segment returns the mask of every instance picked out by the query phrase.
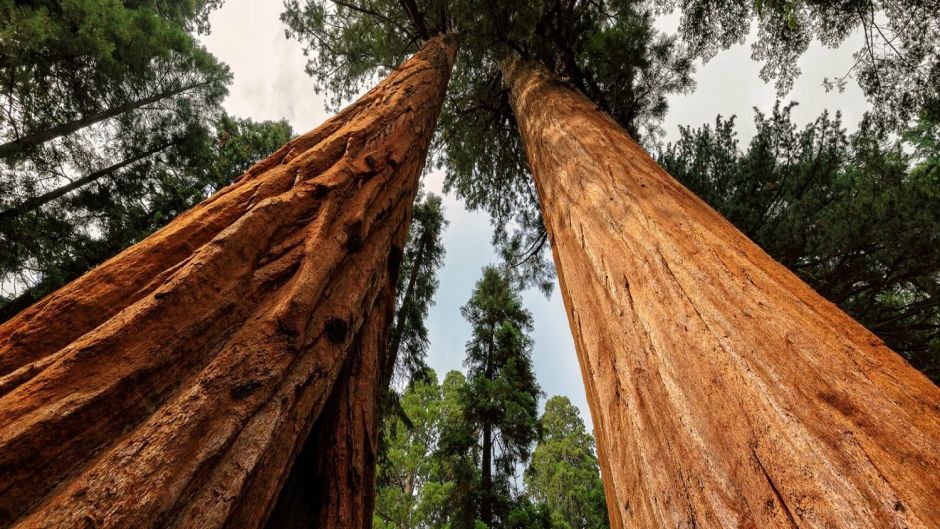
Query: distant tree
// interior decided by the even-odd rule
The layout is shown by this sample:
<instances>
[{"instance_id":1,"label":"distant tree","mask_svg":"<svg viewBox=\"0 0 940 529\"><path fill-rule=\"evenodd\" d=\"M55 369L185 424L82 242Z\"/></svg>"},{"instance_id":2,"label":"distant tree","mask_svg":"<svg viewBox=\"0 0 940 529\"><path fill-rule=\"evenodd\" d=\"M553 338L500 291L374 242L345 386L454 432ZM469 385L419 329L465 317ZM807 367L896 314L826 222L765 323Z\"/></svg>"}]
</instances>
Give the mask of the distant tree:
<instances>
[{"instance_id":1,"label":"distant tree","mask_svg":"<svg viewBox=\"0 0 940 529\"><path fill-rule=\"evenodd\" d=\"M940 382L940 171L940 153L936 141L937 126L925 120L896 141L867 116L854 134L846 134L838 114L834 117L825 113L801 130L791 119L793 105L777 105L769 116L756 111L756 133L745 150L740 149L734 128L734 118L717 118L713 127L681 128L679 140L667 146L659 157L664 168L704 199L774 257L879 336L936 382Z\"/></svg>"},{"instance_id":2,"label":"distant tree","mask_svg":"<svg viewBox=\"0 0 940 529\"><path fill-rule=\"evenodd\" d=\"M532 340L529 336L532 326L532 316L522 305L521 298L504 273L495 267L485 267L468 303L460 310L471 326L471 337L467 344L467 384L461 397L465 421L473 433L473 451L479 456L480 478L478 493L478 518L487 528L506 526L511 509L511 484L516 465L527 460L537 435L537 405L540 389L535 379L531 359Z\"/></svg>"},{"instance_id":3,"label":"distant tree","mask_svg":"<svg viewBox=\"0 0 940 529\"><path fill-rule=\"evenodd\" d=\"M666 10L679 9L682 15L679 30L695 54L706 59L713 57L722 49L744 42L756 21L757 36L752 45L752 58L762 62L761 78L775 81L780 96L789 91L800 72L799 60L814 40L835 49L857 34L862 34L862 44L854 54L855 63L845 72L832 72L833 77L822 80L827 89L843 89L849 78L854 78L878 112L874 116L884 123L902 125L923 114L935 121L940 119L940 16L940 3L936 0L846 0L835 2L824 0L757 0L751 3L732 0L657 0L657 5Z\"/></svg>"},{"instance_id":4,"label":"distant tree","mask_svg":"<svg viewBox=\"0 0 940 529\"><path fill-rule=\"evenodd\" d=\"M386 415L383 420L383 442L386 446L378 463L377 495L373 524L376 529L434 529L468 527L483 527L476 517L481 473L479 458L474 458L473 427L466 422L464 403L468 380L458 371L450 371L440 386L434 372L429 370L424 377L415 379L401 395L402 415ZM599 528L607 527L604 500L596 459L593 455L593 439L585 430L576 410L565 397L553 397L548 404L542 421L548 429L533 454L525 480L526 488L509 497L500 498L508 513L496 526L510 529L569 529L581 527ZM588 524L574 525L568 520L584 520ZM534 476L534 467L538 467L539 476Z\"/></svg>"},{"instance_id":5,"label":"distant tree","mask_svg":"<svg viewBox=\"0 0 940 529\"><path fill-rule=\"evenodd\" d=\"M594 452L594 438L586 430L577 408L565 396L555 396L547 401L543 415L540 419L541 435L525 474L526 489L529 496L549 509L557 527L568 529L594 529L609 528L609 524L605 499L597 458Z\"/></svg>"},{"instance_id":6,"label":"distant tree","mask_svg":"<svg viewBox=\"0 0 940 529\"><path fill-rule=\"evenodd\" d=\"M446 500L455 485L443 479L440 460L435 453L442 424L442 392L436 376L432 371L410 384L400 399L403 416L391 415L384 416L382 428L385 434L381 438L384 446L377 476L377 493L373 526L377 528L414 529L434 527L446 510Z\"/></svg>"},{"instance_id":7,"label":"distant tree","mask_svg":"<svg viewBox=\"0 0 940 529\"><path fill-rule=\"evenodd\" d=\"M439 284L437 274L442 265L445 252L442 237L446 223L441 198L431 193L417 199L414 207L408 241L404 252L397 290L396 311L391 330L388 350L383 360L383 374L384 386L388 387L397 370L406 381L426 372L427 368L425 361L428 344L428 333L425 322L430 308L434 302L434 295Z\"/></svg>"},{"instance_id":8,"label":"distant tree","mask_svg":"<svg viewBox=\"0 0 940 529\"><path fill-rule=\"evenodd\" d=\"M457 371L449 371L439 386L436 375L431 369L421 377L413 380L401 397L401 414L387 414L383 417L381 441L384 445L378 464L376 504L373 522L375 528L437 529L444 527L460 527L463 507L472 508L472 493L479 474L472 460L469 450L451 450L455 445L468 446L463 440L452 444L464 423L461 399L466 383L464 375Z\"/></svg>"}]
</instances>

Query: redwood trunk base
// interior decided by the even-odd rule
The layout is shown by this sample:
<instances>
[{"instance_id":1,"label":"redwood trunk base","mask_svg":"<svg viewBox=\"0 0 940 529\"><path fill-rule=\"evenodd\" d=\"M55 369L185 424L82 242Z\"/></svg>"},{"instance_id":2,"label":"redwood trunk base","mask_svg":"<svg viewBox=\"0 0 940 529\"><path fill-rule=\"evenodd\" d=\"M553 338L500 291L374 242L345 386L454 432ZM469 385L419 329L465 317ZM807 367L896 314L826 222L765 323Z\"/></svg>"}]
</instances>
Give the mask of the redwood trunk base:
<instances>
[{"instance_id":1,"label":"redwood trunk base","mask_svg":"<svg viewBox=\"0 0 940 529\"><path fill-rule=\"evenodd\" d=\"M450 37L433 39L369 93L315 130L292 141L223 190L149 237L0 326L0 527L35 528L256 528L264 525L291 470L306 439L322 439L320 456L329 458L311 467L319 485L336 494L313 508L314 520L336 520L345 527L366 526L372 503L380 357L384 351L396 277L419 178L446 87L456 44Z\"/></svg>"},{"instance_id":2,"label":"redwood trunk base","mask_svg":"<svg viewBox=\"0 0 940 529\"><path fill-rule=\"evenodd\" d=\"M575 90L537 66L510 60L502 68L538 191L592 412L612 526L654 528L882 528L935 529L940 526L940 390L872 334L763 252L722 217L665 173L612 119Z\"/></svg>"}]
</instances>

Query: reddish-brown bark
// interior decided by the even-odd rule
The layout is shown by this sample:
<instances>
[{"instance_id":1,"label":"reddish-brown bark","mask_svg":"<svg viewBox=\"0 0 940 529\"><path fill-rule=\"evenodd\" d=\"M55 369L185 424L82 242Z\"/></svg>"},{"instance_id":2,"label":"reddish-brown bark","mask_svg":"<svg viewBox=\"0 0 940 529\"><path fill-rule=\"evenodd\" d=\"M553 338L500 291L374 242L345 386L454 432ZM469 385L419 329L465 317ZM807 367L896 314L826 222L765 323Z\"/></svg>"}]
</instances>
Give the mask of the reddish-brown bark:
<instances>
[{"instance_id":1,"label":"reddish-brown bark","mask_svg":"<svg viewBox=\"0 0 940 529\"><path fill-rule=\"evenodd\" d=\"M0 527L260 527L265 523L304 443L320 448L309 470L327 490L343 491L314 506L315 520L335 520L342 527L365 526L371 511L380 356L384 350L398 267L418 182L457 46L450 37L437 37L363 97L318 128L294 140L227 187L158 232L0 326Z\"/></svg>"},{"instance_id":2,"label":"reddish-brown bark","mask_svg":"<svg viewBox=\"0 0 940 529\"><path fill-rule=\"evenodd\" d=\"M707 205L665 173L613 120L575 90L538 67L510 59L503 65L517 121L534 176L595 425L612 527L763 528L767 527L834 528L935 528L940 526L940 390L873 335L767 255Z\"/></svg>"}]
</instances>

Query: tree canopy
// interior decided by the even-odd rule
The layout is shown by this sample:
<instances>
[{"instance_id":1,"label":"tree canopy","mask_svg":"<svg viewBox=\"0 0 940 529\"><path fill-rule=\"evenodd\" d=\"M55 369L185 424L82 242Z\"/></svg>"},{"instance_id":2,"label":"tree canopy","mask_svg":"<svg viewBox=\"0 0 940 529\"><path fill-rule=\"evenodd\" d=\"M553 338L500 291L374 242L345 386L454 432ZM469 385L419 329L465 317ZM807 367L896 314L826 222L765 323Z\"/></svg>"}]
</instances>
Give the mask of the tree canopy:
<instances>
[{"instance_id":1,"label":"tree canopy","mask_svg":"<svg viewBox=\"0 0 940 529\"><path fill-rule=\"evenodd\" d=\"M565 396L554 396L547 401L540 421L541 435L525 473L525 483L527 492L535 502L546 505L552 514L554 527L569 529L600 529L609 527L609 522L604 492L594 445L594 438L586 429L578 410Z\"/></svg>"},{"instance_id":2,"label":"tree canopy","mask_svg":"<svg viewBox=\"0 0 940 529\"><path fill-rule=\"evenodd\" d=\"M798 61L815 39L834 49L861 32L861 45L854 54L855 63L847 71L834 73L824 81L826 88L844 88L849 78L854 78L877 111L874 115L883 123L903 127L922 114L933 121L940 120L940 16L940 2L932 0L844 0L837 2L822 0L757 0L752 3L733 0L656 0L659 7L667 11L677 9L681 12L680 32L694 54L707 60L723 49L736 44L743 44L755 25L757 33L752 45L752 57L763 63L761 77L767 81L774 81L781 96L789 91L800 72Z\"/></svg>"},{"instance_id":3,"label":"tree canopy","mask_svg":"<svg viewBox=\"0 0 940 529\"><path fill-rule=\"evenodd\" d=\"M208 13L222 2L215 0L185 1L91 2L72 0L64 2L3 3L0 7L0 74L5 80L0 89L0 301L0 320L5 319L29 304L139 240L228 182L291 138L292 133L285 121L256 123L227 116L219 108L231 78L228 68L198 44L195 33L208 31Z\"/></svg>"},{"instance_id":4,"label":"tree canopy","mask_svg":"<svg viewBox=\"0 0 940 529\"><path fill-rule=\"evenodd\" d=\"M634 134L656 135L658 122L666 112L666 95L691 88L691 63L674 40L655 31L651 11L642 4L627 0L559 2L439 1L345 0L339 3L325 0L289 0L282 16L289 35L303 43L309 58L307 70L319 88L327 93L335 104L351 96L417 47L426 35L448 31L459 31L461 46L439 122L436 150L438 164L447 169L446 190L453 190L471 207L488 211L494 223L494 240L507 262L513 265L516 279L550 289L551 265L543 258L547 244L536 197L499 69L500 61L510 53L541 62L562 78L574 84Z\"/></svg>"}]
</instances>

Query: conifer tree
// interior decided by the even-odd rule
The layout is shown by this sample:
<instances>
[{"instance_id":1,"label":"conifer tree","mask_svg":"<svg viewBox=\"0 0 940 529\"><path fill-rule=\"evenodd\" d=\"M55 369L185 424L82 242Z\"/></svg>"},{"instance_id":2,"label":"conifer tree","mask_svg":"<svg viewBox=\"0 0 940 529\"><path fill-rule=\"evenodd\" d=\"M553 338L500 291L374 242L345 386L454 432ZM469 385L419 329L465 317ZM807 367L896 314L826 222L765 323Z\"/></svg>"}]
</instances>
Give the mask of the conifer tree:
<instances>
[{"instance_id":1,"label":"conifer tree","mask_svg":"<svg viewBox=\"0 0 940 529\"><path fill-rule=\"evenodd\" d=\"M196 160L212 138L208 124L221 119L219 106L231 77L228 68L199 45L194 33L208 30L207 16L217 0L124 2L6 2L0 12L0 114L0 296L14 300L4 312L8 316L127 246L127 239L140 240L142 231L134 226L148 220L126 218L126 210L161 203L160 188L198 183ZM157 208L150 212L160 226L202 197L170 212ZM277 146L250 159L256 162ZM124 237L124 228L135 234Z\"/></svg>"},{"instance_id":2,"label":"conifer tree","mask_svg":"<svg viewBox=\"0 0 940 529\"><path fill-rule=\"evenodd\" d=\"M442 264L445 252L442 237L446 223L441 198L432 193L418 198L415 204L408 242L406 246L397 288L396 310L390 333L389 346L383 361L383 387L389 387L397 369L405 380L409 381L426 373L427 367L425 362L428 344L428 333L425 322L439 283L436 275Z\"/></svg>"},{"instance_id":3,"label":"conifer tree","mask_svg":"<svg viewBox=\"0 0 940 529\"><path fill-rule=\"evenodd\" d=\"M479 456L480 474L477 496L478 508L477 517L487 527L506 526L512 506L511 482L517 465L527 460L537 433L537 406L540 389L535 379L531 358L532 341L529 336L532 326L532 315L522 306L521 299L504 273L493 267L485 267L469 301L460 311L471 326L471 336L466 349L467 384L462 394L461 403L467 428L473 431L473 451Z\"/></svg>"},{"instance_id":4,"label":"conifer tree","mask_svg":"<svg viewBox=\"0 0 940 529\"><path fill-rule=\"evenodd\" d=\"M377 494L373 525L377 529L435 529L447 526L454 513L452 498L456 488L451 469L456 454L445 454L440 448L441 434L450 421L462 419L458 399L465 381L461 373L454 371L448 373L442 384L438 383L436 374L429 370L411 383L401 397L402 415L390 414L383 417L383 435L380 441L385 444L378 463L377 480Z\"/></svg>"},{"instance_id":5,"label":"conifer tree","mask_svg":"<svg viewBox=\"0 0 940 529\"><path fill-rule=\"evenodd\" d=\"M601 529L610 528L598 462L594 450L594 439L586 430L578 410L567 397L555 396L547 401L540 421L540 436L525 473L526 492L533 500L546 506L552 514L554 525L559 529Z\"/></svg>"}]
</instances>

